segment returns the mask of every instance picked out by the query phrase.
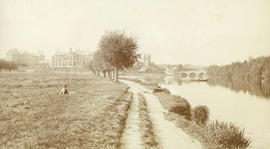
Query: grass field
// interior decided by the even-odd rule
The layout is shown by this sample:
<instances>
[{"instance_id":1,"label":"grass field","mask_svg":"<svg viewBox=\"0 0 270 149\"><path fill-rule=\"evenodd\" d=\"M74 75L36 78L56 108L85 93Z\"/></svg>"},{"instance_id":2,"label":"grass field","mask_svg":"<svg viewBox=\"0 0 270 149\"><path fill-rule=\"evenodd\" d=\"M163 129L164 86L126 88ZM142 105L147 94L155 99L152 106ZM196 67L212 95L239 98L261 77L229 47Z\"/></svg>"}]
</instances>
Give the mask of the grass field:
<instances>
[{"instance_id":1,"label":"grass field","mask_svg":"<svg viewBox=\"0 0 270 149\"><path fill-rule=\"evenodd\" d=\"M115 83L99 77L87 75L80 75L45 73L0 73L0 148L116 148L121 145L120 140L125 125L125 121L131 100L131 95L127 90L127 86L121 83ZM71 95L59 96L58 94L64 84L67 84L68 90L75 93Z\"/></svg>"}]
</instances>

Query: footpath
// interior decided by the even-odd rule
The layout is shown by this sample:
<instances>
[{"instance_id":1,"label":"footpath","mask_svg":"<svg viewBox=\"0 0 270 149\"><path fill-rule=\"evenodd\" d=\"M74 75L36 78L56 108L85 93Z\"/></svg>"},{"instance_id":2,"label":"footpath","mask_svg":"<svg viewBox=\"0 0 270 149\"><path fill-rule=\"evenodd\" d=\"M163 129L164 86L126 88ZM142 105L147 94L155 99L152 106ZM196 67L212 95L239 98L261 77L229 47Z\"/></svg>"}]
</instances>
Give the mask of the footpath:
<instances>
[{"instance_id":1,"label":"footpath","mask_svg":"<svg viewBox=\"0 0 270 149\"><path fill-rule=\"evenodd\" d=\"M149 90L138 84L131 81L122 80L120 81L124 83L131 87L129 91L133 92L134 98L131 107L129 111L125 129L122 138L122 144L123 142L122 149L130 149L134 148L138 149L142 149L144 148L141 137L140 130L139 121L138 102L138 93L142 94L145 98L147 103L147 107L149 110L149 115L153 125L153 129L160 148L163 149L201 149L201 145L196 141L189 136L179 128L174 125L173 122L164 119L164 115L163 112L167 112L161 105L157 97L153 95L151 90Z\"/></svg>"}]
</instances>

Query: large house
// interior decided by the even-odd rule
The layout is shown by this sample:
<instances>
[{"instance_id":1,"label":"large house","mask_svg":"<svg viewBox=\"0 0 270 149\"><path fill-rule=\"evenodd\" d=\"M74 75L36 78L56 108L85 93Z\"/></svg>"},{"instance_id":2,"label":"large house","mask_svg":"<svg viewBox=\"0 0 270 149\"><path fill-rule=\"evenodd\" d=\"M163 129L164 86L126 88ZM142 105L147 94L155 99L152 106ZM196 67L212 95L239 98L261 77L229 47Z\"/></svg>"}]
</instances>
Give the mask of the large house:
<instances>
[{"instance_id":1,"label":"large house","mask_svg":"<svg viewBox=\"0 0 270 149\"><path fill-rule=\"evenodd\" d=\"M40 52L37 54L30 53L25 51L23 52L16 49L12 49L7 52L7 60L10 61L15 62L17 64L26 66L32 68L48 68L50 64L45 61L45 57L42 51L38 51Z\"/></svg>"},{"instance_id":2,"label":"large house","mask_svg":"<svg viewBox=\"0 0 270 149\"><path fill-rule=\"evenodd\" d=\"M73 51L71 47L68 52L66 50L65 52L61 51L58 50L54 55L52 58L52 67L57 68L86 68L87 64L93 59L93 54L88 50L89 51L85 51L78 49L80 50Z\"/></svg>"}]
</instances>

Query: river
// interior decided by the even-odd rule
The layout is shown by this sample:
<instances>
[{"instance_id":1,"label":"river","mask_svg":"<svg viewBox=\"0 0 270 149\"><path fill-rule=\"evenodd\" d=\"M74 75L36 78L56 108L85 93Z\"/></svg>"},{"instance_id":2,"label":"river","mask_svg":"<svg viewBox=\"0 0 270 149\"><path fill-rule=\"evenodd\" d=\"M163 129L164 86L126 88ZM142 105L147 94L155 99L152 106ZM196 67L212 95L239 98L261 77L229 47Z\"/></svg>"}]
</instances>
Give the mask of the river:
<instances>
[{"instance_id":1,"label":"river","mask_svg":"<svg viewBox=\"0 0 270 149\"><path fill-rule=\"evenodd\" d=\"M172 76L166 76L168 77L158 79L154 77L140 78L141 80L149 82L155 82L160 84L160 86L164 87L170 90L172 94L180 96L187 99L190 103L192 107L199 105L205 105L209 107L210 115L210 120L217 120L231 122L235 123L238 127L245 128L245 135L251 138L252 140L251 148L258 149L270 149L270 100L269 93L270 89L261 87L254 89L256 87L248 87L243 85L241 90L241 85L236 88L227 85L210 82L194 82L182 81Z\"/></svg>"}]
</instances>

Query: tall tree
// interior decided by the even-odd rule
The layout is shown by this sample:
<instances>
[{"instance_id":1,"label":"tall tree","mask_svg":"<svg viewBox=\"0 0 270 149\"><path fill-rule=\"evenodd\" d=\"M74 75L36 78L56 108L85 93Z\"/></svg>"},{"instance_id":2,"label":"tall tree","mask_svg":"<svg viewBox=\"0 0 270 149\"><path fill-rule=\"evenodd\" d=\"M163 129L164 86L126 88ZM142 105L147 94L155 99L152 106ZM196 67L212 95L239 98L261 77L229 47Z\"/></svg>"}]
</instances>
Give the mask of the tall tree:
<instances>
[{"instance_id":1,"label":"tall tree","mask_svg":"<svg viewBox=\"0 0 270 149\"><path fill-rule=\"evenodd\" d=\"M106 62L105 62L101 51L99 49L98 51L94 53L93 64L94 69L97 74L98 72L98 76L100 72L102 72L106 71L106 66L107 68Z\"/></svg>"},{"instance_id":2,"label":"tall tree","mask_svg":"<svg viewBox=\"0 0 270 149\"><path fill-rule=\"evenodd\" d=\"M115 69L115 81L118 82L118 73L119 69L128 68L132 67L138 60L140 56L137 52L137 42L134 38L126 36L123 32L116 31L112 31L105 34L101 39L99 43L99 47L103 54L103 57L106 63L107 63Z\"/></svg>"},{"instance_id":3,"label":"tall tree","mask_svg":"<svg viewBox=\"0 0 270 149\"><path fill-rule=\"evenodd\" d=\"M88 70L92 71L92 74L96 73L95 72L94 65L94 61L92 59L91 61L87 63L87 66Z\"/></svg>"}]
</instances>

